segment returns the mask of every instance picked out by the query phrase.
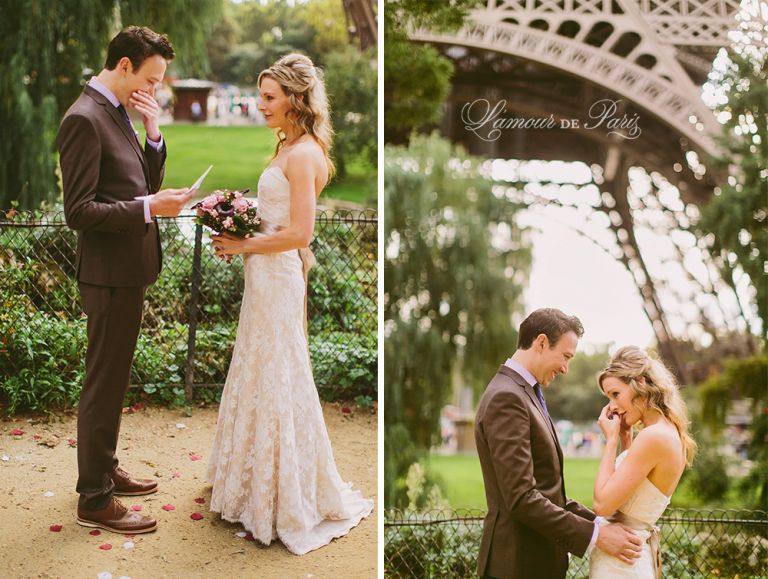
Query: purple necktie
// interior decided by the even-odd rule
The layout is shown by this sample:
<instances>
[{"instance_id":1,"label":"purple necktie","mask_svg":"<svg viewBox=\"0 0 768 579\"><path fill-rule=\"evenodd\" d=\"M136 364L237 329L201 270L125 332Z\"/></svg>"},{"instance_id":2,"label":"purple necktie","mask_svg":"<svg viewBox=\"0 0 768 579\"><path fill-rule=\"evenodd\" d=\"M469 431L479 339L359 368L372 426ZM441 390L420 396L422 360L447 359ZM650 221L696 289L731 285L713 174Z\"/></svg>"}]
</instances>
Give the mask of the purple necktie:
<instances>
[{"instance_id":1,"label":"purple necktie","mask_svg":"<svg viewBox=\"0 0 768 579\"><path fill-rule=\"evenodd\" d=\"M541 390L541 387L537 382L533 387L535 393L543 408L545 414L549 419L549 414L543 394Z\"/></svg>"}]
</instances>

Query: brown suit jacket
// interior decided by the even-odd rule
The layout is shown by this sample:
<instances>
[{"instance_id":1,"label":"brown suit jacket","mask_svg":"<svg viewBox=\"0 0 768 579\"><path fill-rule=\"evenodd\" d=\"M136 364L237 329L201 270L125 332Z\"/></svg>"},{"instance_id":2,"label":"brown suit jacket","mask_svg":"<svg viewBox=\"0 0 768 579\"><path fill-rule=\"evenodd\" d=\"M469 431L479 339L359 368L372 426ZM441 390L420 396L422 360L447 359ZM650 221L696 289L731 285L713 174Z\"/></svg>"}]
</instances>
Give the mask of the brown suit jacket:
<instances>
[{"instance_id":1,"label":"brown suit jacket","mask_svg":"<svg viewBox=\"0 0 768 579\"><path fill-rule=\"evenodd\" d=\"M134 200L138 196L153 194L158 191L163 180L167 146L159 153L146 144L143 150L119 111L98 91L87 86L64 116L56 139L60 157L64 195L64 210L67 224L78 232L76 267L78 280L88 284L111 287L147 286L156 280L161 266L161 249L156 223L145 224L142 200Z\"/></svg>"},{"instance_id":2,"label":"brown suit jacket","mask_svg":"<svg viewBox=\"0 0 768 579\"><path fill-rule=\"evenodd\" d=\"M532 387L516 372L506 366L502 366L488 385L480 401L475 421L475 435L483 476L488 507L479 554L478 573L482 576L523 579L560 579L565 577L568 565L568 551L582 557L588 547L594 530L594 513L578 503L566 499L563 477L563 457L553 424L544 413Z\"/></svg>"}]
</instances>

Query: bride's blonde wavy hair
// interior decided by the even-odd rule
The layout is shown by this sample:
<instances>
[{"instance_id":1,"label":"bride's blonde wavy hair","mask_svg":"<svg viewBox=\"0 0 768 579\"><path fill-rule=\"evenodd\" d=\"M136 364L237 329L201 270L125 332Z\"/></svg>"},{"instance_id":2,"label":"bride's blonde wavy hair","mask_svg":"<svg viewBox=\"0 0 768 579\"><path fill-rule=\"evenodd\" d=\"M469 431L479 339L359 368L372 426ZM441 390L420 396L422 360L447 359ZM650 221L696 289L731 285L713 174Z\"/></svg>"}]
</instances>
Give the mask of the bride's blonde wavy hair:
<instances>
[{"instance_id":1,"label":"bride's blonde wavy hair","mask_svg":"<svg viewBox=\"0 0 768 579\"><path fill-rule=\"evenodd\" d=\"M697 445L689 433L689 423L686 406L680 394L676 379L661 361L652 358L643 350L635 346L626 346L619 349L612 358L609 364L598 376L598 384L603 391L603 381L610 376L628 385L634 394L633 404L640 409L648 408L657 410L676 427L682 442L687 464L690 466L696 453Z\"/></svg>"},{"instance_id":2,"label":"bride's blonde wavy hair","mask_svg":"<svg viewBox=\"0 0 768 579\"><path fill-rule=\"evenodd\" d=\"M282 57L273 65L259 74L257 84L260 89L263 78L270 78L279 84L287 96L291 107L286 115L291 123L315 138L324 153L329 172L329 180L335 173L335 167L330 154L333 136L333 131L330 120L330 108L324 84L322 72L316 68L310 59L304 55L293 53ZM273 158L277 155L285 143L286 135L279 129L278 140Z\"/></svg>"}]
</instances>

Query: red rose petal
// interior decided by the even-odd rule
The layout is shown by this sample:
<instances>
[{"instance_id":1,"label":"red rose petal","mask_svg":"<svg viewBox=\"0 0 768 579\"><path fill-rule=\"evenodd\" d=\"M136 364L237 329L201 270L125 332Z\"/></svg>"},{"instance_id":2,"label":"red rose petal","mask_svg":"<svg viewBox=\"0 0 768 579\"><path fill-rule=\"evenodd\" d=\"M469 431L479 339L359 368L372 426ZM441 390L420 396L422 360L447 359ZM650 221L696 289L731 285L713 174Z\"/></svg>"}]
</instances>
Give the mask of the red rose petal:
<instances>
[{"instance_id":1,"label":"red rose petal","mask_svg":"<svg viewBox=\"0 0 768 579\"><path fill-rule=\"evenodd\" d=\"M165 504L167 505L163 505L161 508L166 511L170 511L175 510L175 508L174 506L170 504Z\"/></svg>"},{"instance_id":2,"label":"red rose petal","mask_svg":"<svg viewBox=\"0 0 768 579\"><path fill-rule=\"evenodd\" d=\"M136 537L136 535L134 534L124 534L124 537L129 538L131 539Z\"/></svg>"},{"instance_id":3,"label":"red rose petal","mask_svg":"<svg viewBox=\"0 0 768 579\"><path fill-rule=\"evenodd\" d=\"M59 532L63 529L62 525L51 525L49 528L50 531L55 532Z\"/></svg>"},{"instance_id":4,"label":"red rose petal","mask_svg":"<svg viewBox=\"0 0 768 579\"><path fill-rule=\"evenodd\" d=\"M347 406L343 406L341 409L342 413L345 414L350 414L351 412L351 408Z\"/></svg>"},{"instance_id":5,"label":"red rose petal","mask_svg":"<svg viewBox=\"0 0 768 579\"><path fill-rule=\"evenodd\" d=\"M93 536L97 536L101 534L101 531L97 529L96 529L89 531L89 535Z\"/></svg>"},{"instance_id":6,"label":"red rose petal","mask_svg":"<svg viewBox=\"0 0 768 579\"><path fill-rule=\"evenodd\" d=\"M137 512L142 510L142 506L140 505L132 505L131 508L131 510L136 511L138 511Z\"/></svg>"},{"instance_id":7,"label":"red rose petal","mask_svg":"<svg viewBox=\"0 0 768 579\"><path fill-rule=\"evenodd\" d=\"M18 428L14 428L16 429L11 430L9 434L15 436L19 436L24 434L24 431Z\"/></svg>"},{"instance_id":8,"label":"red rose petal","mask_svg":"<svg viewBox=\"0 0 768 579\"><path fill-rule=\"evenodd\" d=\"M74 438L68 438L67 440L70 447L76 447L77 443L77 440Z\"/></svg>"},{"instance_id":9,"label":"red rose petal","mask_svg":"<svg viewBox=\"0 0 768 579\"><path fill-rule=\"evenodd\" d=\"M205 502L205 498L201 497L198 497L193 500L198 504L204 504Z\"/></svg>"},{"instance_id":10,"label":"red rose petal","mask_svg":"<svg viewBox=\"0 0 768 579\"><path fill-rule=\"evenodd\" d=\"M202 456L198 454L194 453L190 453L189 456L190 460L194 461L198 461L202 459Z\"/></svg>"},{"instance_id":11,"label":"red rose petal","mask_svg":"<svg viewBox=\"0 0 768 579\"><path fill-rule=\"evenodd\" d=\"M245 540L250 541L255 541L255 539L252 534L253 533L248 532L244 538Z\"/></svg>"},{"instance_id":12,"label":"red rose petal","mask_svg":"<svg viewBox=\"0 0 768 579\"><path fill-rule=\"evenodd\" d=\"M99 549L104 550L110 550L112 549L112 545L107 543L108 544L103 544L99 546Z\"/></svg>"},{"instance_id":13,"label":"red rose petal","mask_svg":"<svg viewBox=\"0 0 768 579\"><path fill-rule=\"evenodd\" d=\"M203 519L203 515L199 513L195 512L190 515L190 518L194 520L199 520Z\"/></svg>"}]
</instances>

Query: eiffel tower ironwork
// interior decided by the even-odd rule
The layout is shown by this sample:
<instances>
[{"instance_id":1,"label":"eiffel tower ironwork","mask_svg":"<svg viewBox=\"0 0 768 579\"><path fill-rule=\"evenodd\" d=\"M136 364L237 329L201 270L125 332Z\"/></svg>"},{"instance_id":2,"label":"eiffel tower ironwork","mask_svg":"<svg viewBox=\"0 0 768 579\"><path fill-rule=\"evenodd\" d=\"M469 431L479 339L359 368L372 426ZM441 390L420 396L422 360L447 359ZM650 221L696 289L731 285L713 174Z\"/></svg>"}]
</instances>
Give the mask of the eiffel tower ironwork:
<instances>
[{"instance_id":1,"label":"eiffel tower ironwork","mask_svg":"<svg viewBox=\"0 0 768 579\"><path fill-rule=\"evenodd\" d=\"M471 13L461 30L450 33L422 29L410 31L412 41L430 43L455 63L453 86L441 127L443 134L475 154L494 159L528 159L581 161L599 169L600 203L590 209L610 216L608 222L619 250L617 257L635 277L645 312L652 324L663 355L675 366L681 378L688 378L676 341L690 336L669 319L673 304L693 303L698 315L688 316L683 325L697 325L717 340L717 326L724 323L731 335L746 327L743 311L726 311L722 304L705 306L679 293L672 282L651 275L635 231L641 210L654 206L664 209L674 222L664 227L687 230L698 206L707 202L722 177L706 164L718 151L719 122L702 100L701 91L718 50L730 44L728 33L737 27L738 0L489 0ZM488 103L503 102L505 115L526 118L581 119L580 127L549 131L529 129L506 131L497 139L480 138L468 128L461 109L478 100ZM616 116L639 119L643 136L635 139L585 127L590 106L603 98L616 103ZM678 188L680 207L665 207L657 178L647 199L639 199L631 193L629 169L639 166ZM685 272L700 292L715 295L722 284L711 278L703 280ZM672 259L683 261L685 245L673 243L676 253Z\"/></svg>"}]
</instances>

